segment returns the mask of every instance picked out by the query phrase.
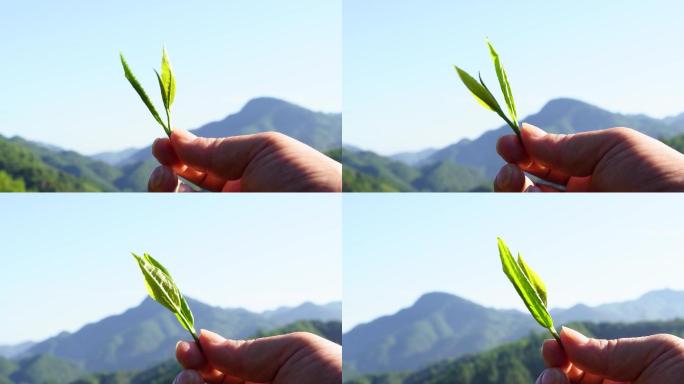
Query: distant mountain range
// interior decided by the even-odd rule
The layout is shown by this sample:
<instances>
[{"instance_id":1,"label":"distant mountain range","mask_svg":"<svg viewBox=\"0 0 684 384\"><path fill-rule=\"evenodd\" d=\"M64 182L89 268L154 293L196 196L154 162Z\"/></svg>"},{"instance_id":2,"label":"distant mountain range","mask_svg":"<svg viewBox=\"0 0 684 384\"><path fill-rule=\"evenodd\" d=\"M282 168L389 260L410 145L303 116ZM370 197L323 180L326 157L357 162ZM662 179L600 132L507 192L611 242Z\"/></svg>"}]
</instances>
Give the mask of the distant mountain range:
<instances>
[{"instance_id":1,"label":"distant mountain range","mask_svg":"<svg viewBox=\"0 0 684 384\"><path fill-rule=\"evenodd\" d=\"M151 154L151 147L140 149L131 148L120 151L102 153L91 156L85 156L73 151L67 151L48 144L32 142L19 137L7 138L0 136L0 191L145 191L150 173L158 164ZM320 151L325 152L341 148L341 137L342 123L341 114L315 112L279 99L263 97L251 100L238 112L220 121L209 123L193 130L196 135L208 137L221 137L271 131L280 132L303 142Z\"/></svg>"},{"instance_id":2,"label":"distant mountain range","mask_svg":"<svg viewBox=\"0 0 684 384\"><path fill-rule=\"evenodd\" d=\"M68 362L81 369L92 372L132 370L144 368L173 357L174 346L179 339L187 339L188 335L178 324L176 318L160 305L147 298L141 304L118 315L108 317L94 323L86 325L74 333L65 332L25 348L22 352L11 356L18 360L33 356L49 355ZM244 309L229 309L210 306L198 301L187 298L195 316L197 329L207 328L231 338L243 338L252 336L259 332L266 332L300 320L341 321L341 303L337 302L321 305L306 303L296 307L285 307L262 313L251 312Z\"/></svg>"},{"instance_id":3,"label":"distant mountain range","mask_svg":"<svg viewBox=\"0 0 684 384\"><path fill-rule=\"evenodd\" d=\"M494 177L504 163L495 150L497 138L512 133L507 125L486 132L475 140L465 139L439 149L427 149L415 152L405 152L390 156L381 156L369 151L364 151L356 147L344 147L343 162L350 177L349 182L344 182L347 191L456 191L483 190L482 183L489 188ZM540 111L521 120L538 126L551 133L576 133L621 126L629 127L655 138L663 140L669 144L671 140L684 135L684 114L663 119L657 119L642 115L628 115L611 112L578 100L563 98L550 100ZM435 167L445 167L445 164L458 168L458 172L449 173L444 172L436 185L423 183L414 185L413 181L419 179ZM394 171L401 167L400 173ZM684 142L683 136L678 140Z\"/></svg>"},{"instance_id":4,"label":"distant mountain range","mask_svg":"<svg viewBox=\"0 0 684 384\"><path fill-rule=\"evenodd\" d=\"M538 327L530 315L516 310L503 310L488 308L448 293L428 293L419 298L413 305L394 314L378 318L368 323L359 325L343 335L345 371L365 373L415 370L442 359L459 357L465 354L479 352L521 338ZM577 321L595 321L628 322L684 318L684 291L661 290L648 293L635 300L592 307L579 305L566 309L555 309L551 311L558 326L565 323Z\"/></svg>"},{"instance_id":5,"label":"distant mountain range","mask_svg":"<svg viewBox=\"0 0 684 384\"><path fill-rule=\"evenodd\" d=\"M351 377L345 378L345 384L505 384L526 384L533 383L545 367L540 352L540 348L544 340L551 337L547 333L536 331L530 335L519 340L496 347L490 350L453 359L445 359L413 372L392 372ZM671 334L680 337L684 336L684 320L680 320L628 323L570 323L571 327L590 337L608 339L644 336L663 333Z\"/></svg>"},{"instance_id":6,"label":"distant mountain range","mask_svg":"<svg viewBox=\"0 0 684 384\"><path fill-rule=\"evenodd\" d=\"M0 384L166 384L170 383L182 369L174 359L170 359L141 370L106 372L108 373L96 373L88 372L73 363L48 354L43 355L36 355L13 360L0 357ZM260 331L251 336L260 337L301 331L313 333L337 343L341 343L341 324L340 320L332 321L305 320L296 322L268 331Z\"/></svg>"}]
</instances>

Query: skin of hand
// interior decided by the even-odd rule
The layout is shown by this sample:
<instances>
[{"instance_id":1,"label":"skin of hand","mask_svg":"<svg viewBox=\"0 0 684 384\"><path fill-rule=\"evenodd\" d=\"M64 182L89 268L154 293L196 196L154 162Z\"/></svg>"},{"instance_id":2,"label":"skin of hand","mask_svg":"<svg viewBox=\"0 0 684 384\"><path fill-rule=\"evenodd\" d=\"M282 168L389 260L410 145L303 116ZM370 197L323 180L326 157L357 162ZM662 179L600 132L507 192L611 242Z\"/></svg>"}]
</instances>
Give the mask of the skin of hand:
<instances>
[{"instance_id":1,"label":"skin of hand","mask_svg":"<svg viewBox=\"0 0 684 384\"><path fill-rule=\"evenodd\" d=\"M176 347L176 358L185 369L174 379L174 384L236 384L240 383L305 384L339 384L342 380L342 346L310 333L300 332L251 340L230 340L209 331L202 330L199 337L203 352L191 341L180 341Z\"/></svg>"},{"instance_id":2,"label":"skin of hand","mask_svg":"<svg viewBox=\"0 0 684 384\"><path fill-rule=\"evenodd\" d=\"M575 192L603 191L610 192L635 192L684 191L684 155L657 140L628 128L617 128L566 135L550 134L530 124L523 124L521 130L522 144L516 135L502 136L497 143L497 152L508 163L500 169L494 182L494 191L505 192L553 192L559 190L550 185L542 183L536 184L527 177L524 172L534 175L544 182L562 186L566 191Z\"/></svg>"},{"instance_id":3,"label":"skin of hand","mask_svg":"<svg viewBox=\"0 0 684 384\"><path fill-rule=\"evenodd\" d=\"M208 191L227 192L340 192L342 188L342 165L336 161L308 146L283 134L271 132L221 138L202 138L182 129L175 129L170 138L156 139L152 147L152 153L162 165L154 170L148 182L148 191L156 192L192 191L191 187L180 182L179 176Z\"/></svg>"},{"instance_id":4,"label":"skin of hand","mask_svg":"<svg viewBox=\"0 0 684 384\"><path fill-rule=\"evenodd\" d=\"M535 383L540 384L619 384L623 383L640 384L669 384L682 383L684 376L684 340L671 335L656 335L644 337L609 340L592 339L564 326L560 333L564 349L554 340L545 340L541 352L548 368L543 371Z\"/></svg>"}]
</instances>

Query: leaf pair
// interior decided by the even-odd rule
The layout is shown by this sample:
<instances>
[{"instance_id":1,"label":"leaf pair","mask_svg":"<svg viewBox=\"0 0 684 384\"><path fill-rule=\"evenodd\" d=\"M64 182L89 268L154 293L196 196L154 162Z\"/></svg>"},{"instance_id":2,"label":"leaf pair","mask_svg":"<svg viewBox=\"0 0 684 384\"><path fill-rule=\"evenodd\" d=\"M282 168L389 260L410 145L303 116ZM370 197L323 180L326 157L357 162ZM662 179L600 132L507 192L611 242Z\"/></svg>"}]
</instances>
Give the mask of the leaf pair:
<instances>
[{"instance_id":1,"label":"leaf pair","mask_svg":"<svg viewBox=\"0 0 684 384\"><path fill-rule=\"evenodd\" d=\"M553 337L561 344L560 338L554 326L552 317L547 310L547 293L545 285L539 275L531 269L518 253L517 263L511 253L508 247L501 238L497 238L500 258L504 272L512 284L534 318L540 325L549 330Z\"/></svg>"},{"instance_id":2,"label":"leaf pair","mask_svg":"<svg viewBox=\"0 0 684 384\"><path fill-rule=\"evenodd\" d=\"M167 135L170 137L172 130L170 115L170 110L175 98L176 88L176 82L167 53L164 47L161 66L161 74L155 70L158 81L167 119L166 122L163 121L147 94L130 69L122 53L120 53L120 58L124 71L125 76L138 94L154 118L164 129Z\"/></svg>"},{"instance_id":3,"label":"leaf pair","mask_svg":"<svg viewBox=\"0 0 684 384\"><path fill-rule=\"evenodd\" d=\"M454 66L461 80L480 104L484 107L497 113L513 130L520 138L520 133L515 104L506 72L502 64L499 56L491 43L487 41L488 46L498 79L507 107L509 115L506 116L496 99L478 74L479 81L457 66Z\"/></svg>"},{"instance_id":4,"label":"leaf pair","mask_svg":"<svg viewBox=\"0 0 684 384\"><path fill-rule=\"evenodd\" d=\"M136 259L144 277L145 285L150 297L176 315L177 319L183 327L190 332L199 347L200 346L198 337L194 327L194 317L185 299L174 282L169 272L163 265L146 253L141 257L133 253L134 258Z\"/></svg>"}]
</instances>

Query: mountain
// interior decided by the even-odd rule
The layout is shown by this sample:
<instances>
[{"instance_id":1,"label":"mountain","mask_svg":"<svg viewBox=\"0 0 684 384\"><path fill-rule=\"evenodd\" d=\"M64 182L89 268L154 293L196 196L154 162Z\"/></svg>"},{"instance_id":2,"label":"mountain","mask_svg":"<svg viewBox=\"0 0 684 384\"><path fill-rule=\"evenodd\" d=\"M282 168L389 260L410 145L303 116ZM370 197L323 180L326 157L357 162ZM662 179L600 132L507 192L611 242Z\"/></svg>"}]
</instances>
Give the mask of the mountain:
<instances>
[{"instance_id":1,"label":"mountain","mask_svg":"<svg viewBox=\"0 0 684 384\"><path fill-rule=\"evenodd\" d=\"M338 113L329 113L315 112L283 100L267 97L261 97L250 100L239 112L230 115L222 120L206 124L196 129L190 130L196 135L206 137L220 137L250 134L271 131L279 132L296 139L322 152L341 148L342 126L342 115ZM152 158L151 147L139 150L128 157L120 160L120 164L143 161Z\"/></svg>"},{"instance_id":2,"label":"mountain","mask_svg":"<svg viewBox=\"0 0 684 384\"><path fill-rule=\"evenodd\" d=\"M431 362L493 347L504 342L515 340L529 332L535 324L529 315L513 310L504 311L484 307L456 296L444 293L428 293L419 298L411 307L403 309L393 315L385 316L355 327L343 336L344 350L344 363L347 369L365 373L372 372L397 371L416 369Z\"/></svg>"},{"instance_id":3,"label":"mountain","mask_svg":"<svg viewBox=\"0 0 684 384\"><path fill-rule=\"evenodd\" d=\"M538 126L549 132L566 134L583 132L620 126L629 127L655 138L668 138L684 133L684 121L679 119L661 120L642 115L628 115L611 112L578 100L563 98L550 100L540 111L521 120ZM495 151L497 139L503 135L511 134L510 128L505 125L497 129L486 132L478 138L474 140L465 139L441 149L422 161L422 163L428 163L442 161L450 161L457 164L469 166L482 171L489 179L493 178L504 163Z\"/></svg>"},{"instance_id":4,"label":"mountain","mask_svg":"<svg viewBox=\"0 0 684 384\"><path fill-rule=\"evenodd\" d=\"M132 384L164 384L172 382L181 369L175 359L171 359L142 370L108 372L110 373L89 373L78 368L72 363L50 355L37 355L14 362L0 357L0 384ZM338 343L341 341L341 321L322 322L317 320L302 320L270 331L260 331L252 337L262 337L283 334L293 332L308 332L313 333Z\"/></svg>"},{"instance_id":5,"label":"mountain","mask_svg":"<svg viewBox=\"0 0 684 384\"><path fill-rule=\"evenodd\" d=\"M28 349L22 356L51 355L70 362L81 368L91 372L100 371L129 370L144 368L173 356L173 349L177 341L188 337L187 332L179 326L175 317L148 297L138 306L128 310L121 314L109 317L83 327L75 333L64 332L37 344ZM228 309L210 306L195 300L187 298L196 319L196 329L210 329L228 337L241 338L252 336L259 330L268 330L281 326L281 322L272 320L261 314L241 309ZM284 311L283 317L296 318L296 316ZM298 318L294 320L308 320L312 318Z\"/></svg>"},{"instance_id":6,"label":"mountain","mask_svg":"<svg viewBox=\"0 0 684 384\"><path fill-rule=\"evenodd\" d=\"M24 342L19 344L9 345L0 345L0 357L11 358L20 354L27 350L35 344L34 342Z\"/></svg>"},{"instance_id":7,"label":"mountain","mask_svg":"<svg viewBox=\"0 0 684 384\"><path fill-rule=\"evenodd\" d=\"M432 148L426 149L414 152L403 152L394 154L388 157L392 158L390 159L396 160L409 165L415 165L419 163L434 154L438 149Z\"/></svg>"},{"instance_id":8,"label":"mountain","mask_svg":"<svg viewBox=\"0 0 684 384\"><path fill-rule=\"evenodd\" d=\"M370 151L350 151L345 148L342 153L343 173L343 191L348 192L398 192L431 191L437 192L489 190L491 183L485 178L483 173L473 168L462 166L452 162L442 161L412 166L391 158L382 156Z\"/></svg>"},{"instance_id":9,"label":"mountain","mask_svg":"<svg viewBox=\"0 0 684 384\"><path fill-rule=\"evenodd\" d=\"M262 316L276 324L287 324L292 323L302 319L316 319L320 321L329 321L341 319L342 309L342 302L338 301L322 305L318 305L311 302L306 302L294 307L280 307L274 310L261 312Z\"/></svg>"},{"instance_id":10,"label":"mountain","mask_svg":"<svg viewBox=\"0 0 684 384\"><path fill-rule=\"evenodd\" d=\"M429 293L424 295L413 305L398 312L355 327L344 335L344 361L346 371L364 373L413 370L435 361L481 351L524 336L537 327L530 315L514 310L502 310L487 308L453 295L444 293ZM630 322L650 320L669 320L684 317L684 291L661 290L649 292L634 300L600 305L592 307L580 304L566 309L554 309L550 311L557 325L578 321L591 321Z\"/></svg>"},{"instance_id":11,"label":"mountain","mask_svg":"<svg viewBox=\"0 0 684 384\"><path fill-rule=\"evenodd\" d=\"M147 181L152 171L158 164L151 154L151 147L103 153L88 157L73 151L66 150L47 144L29 141L19 137L7 138L0 136L0 191L49 191L62 192L101 191L146 191ZM270 131L280 132L299 140L321 151L327 151L341 148L341 114L333 114L314 112L282 100L271 98L257 98L248 102L238 113L230 115L221 121L210 123L193 130L195 134L208 137L216 137Z\"/></svg>"},{"instance_id":12,"label":"mountain","mask_svg":"<svg viewBox=\"0 0 684 384\"><path fill-rule=\"evenodd\" d=\"M353 378L345 381L346 384L528 384L533 382L545 367L539 351L543 340L549 338L549 334L535 332L523 339L497 347L488 351L469 355L460 358L443 360L414 372L377 374ZM663 333L684 336L684 319L664 322L612 323L574 323L569 325L590 337L608 339L643 336Z\"/></svg>"}]
</instances>

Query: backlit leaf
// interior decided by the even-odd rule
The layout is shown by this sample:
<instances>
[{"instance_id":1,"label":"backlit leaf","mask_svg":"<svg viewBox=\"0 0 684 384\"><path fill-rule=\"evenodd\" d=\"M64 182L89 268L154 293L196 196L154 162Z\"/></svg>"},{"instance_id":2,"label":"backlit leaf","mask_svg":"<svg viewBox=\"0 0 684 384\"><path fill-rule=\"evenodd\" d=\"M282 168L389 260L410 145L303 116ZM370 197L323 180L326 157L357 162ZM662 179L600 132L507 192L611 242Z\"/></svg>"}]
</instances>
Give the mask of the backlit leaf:
<instances>
[{"instance_id":1,"label":"backlit leaf","mask_svg":"<svg viewBox=\"0 0 684 384\"><path fill-rule=\"evenodd\" d=\"M503 270L523 301L535 320L541 325L548 329L553 329L553 320L548 312L544 303L533 286L511 254L509 249L501 238L497 238L498 242L498 247Z\"/></svg>"},{"instance_id":2,"label":"backlit leaf","mask_svg":"<svg viewBox=\"0 0 684 384\"><path fill-rule=\"evenodd\" d=\"M157 111L146 93L130 69L122 53L120 53L120 57L121 63L123 67L125 76L126 78L137 93L152 115L157 122L167 131L169 131L165 124L160 117Z\"/></svg>"},{"instance_id":3,"label":"backlit leaf","mask_svg":"<svg viewBox=\"0 0 684 384\"><path fill-rule=\"evenodd\" d=\"M529 266L524 260L520 254L518 254L517 262L521 269L532 285L544 304L545 307L548 307L547 297L547 293L546 288L544 283L538 274L532 270Z\"/></svg>"},{"instance_id":4,"label":"backlit leaf","mask_svg":"<svg viewBox=\"0 0 684 384\"><path fill-rule=\"evenodd\" d=\"M517 128L518 124L517 115L514 99L511 90L510 84L508 80L506 72L501 62L500 57L494 48L491 42L487 41L487 43L499 82L504 98L508 108L510 118Z\"/></svg>"},{"instance_id":5,"label":"backlit leaf","mask_svg":"<svg viewBox=\"0 0 684 384\"><path fill-rule=\"evenodd\" d=\"M163 52L161 67L161 79L165 89L167 93L167 97L168 103L164 105L170 110L170 108L173 103L175 98L176 88L176 81L173 72L172 67L166 50L164 47Z\"/></svg>"},{"instance_id":6,"label":"backlit leaf","mask_svg":"<svg viewBox=\"0 0 684 384\"><path fill-rule=\"evenodd\" d=\"M134 257L138 263L143 275L146 288L150 297L173 313L183 327L190 332L193 337L199 344L197 335L194 326L194 318L186 300L180 292L167 269L150 255L146 253L141 257L133 253Z\"/></svg>"}]
</instances>

